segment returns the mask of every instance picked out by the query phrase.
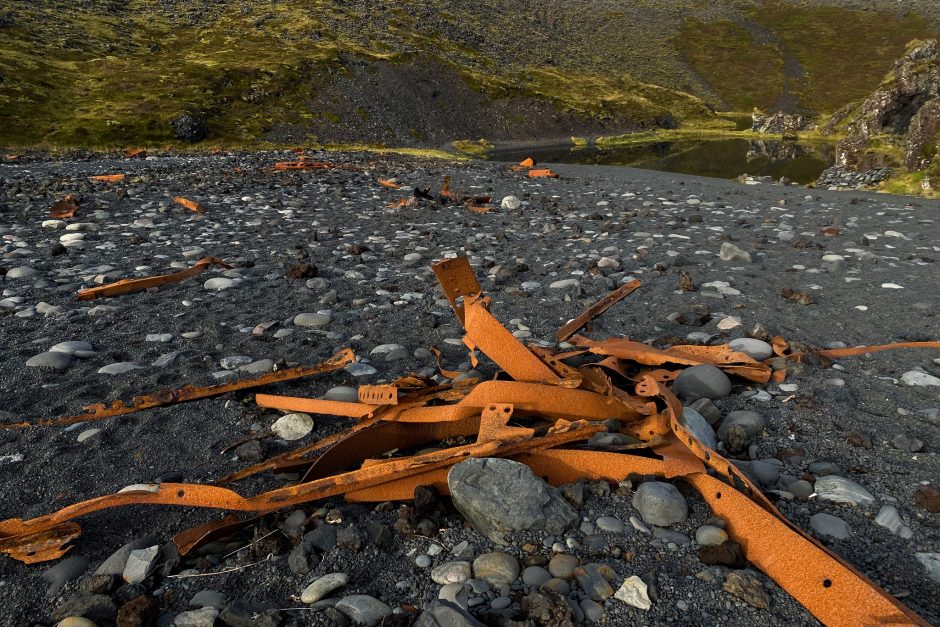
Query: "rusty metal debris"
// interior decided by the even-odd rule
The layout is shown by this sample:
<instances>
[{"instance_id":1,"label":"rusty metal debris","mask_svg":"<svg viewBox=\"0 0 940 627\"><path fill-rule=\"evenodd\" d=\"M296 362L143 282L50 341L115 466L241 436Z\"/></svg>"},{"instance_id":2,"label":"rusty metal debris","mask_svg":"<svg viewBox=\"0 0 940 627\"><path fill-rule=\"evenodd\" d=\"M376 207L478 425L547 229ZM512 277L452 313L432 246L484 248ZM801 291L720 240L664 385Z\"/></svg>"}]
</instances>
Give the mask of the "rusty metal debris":
<instances>
[{"instance_id":1,"label":"rusty metal debris","mask_svg":"<svg viewBox=\"0 0 940 627\"><path fill-rule=\"evenodd\" d=\"M214 397L231 392L251 389L280 382L294 380L341 369L355 360L352 350L345 349L323 363L312 366L303 366L280 370L257 377L221 384L203 387L188 386L175 390L166 390L134 397L129 404L119 400L108 405L96 403L84 407L86 413L66 417L0 424L0 430L55 426L66 426L82 422L90 422L137 412L147 409Z\"/></svg>"},{"instance_id":2,"label":"rusty metal debris","mask_svg":"<svg viewBox=\"0 0 940 627\"><path fill-rule=\"evenodd\" d=\"M528 176L531 178L559 178L560 175L549 169L532 169L528 171Z\"/></svg>"},{"instance_id":3,"label":"rusty metal debris","mask_svg":"<svg viewBox=\"0 0 940 627\"><path fill-rule=\"evenodd\" d=\"M173 200L178 204L190 210L197 213L204 213L205 209L201 204L195 201L190 200L183 197L174 197Z\"/></svg>"},{"instance_id":4,"label":"rusty metal debris","mask_svg":"<svg viewBox=\"0 0 940 627\"><path fill-rule=\"evenodd\" d=\"M147 151L142 148L131 148L123 151L124 158L133 159L144 159L147 155Z\"/></svg>"},{"instance_id":5,"label":"rusty metal debris","mask_svg":"<svg viewBox=\"0 0 940 627\"><path fill-rule=\"evenodd\" d=\"M378 184L389 189L393 189L396 190L401 188L401 185L393 181L381 178L377 180Z\"/></svg>"},{"instance_id":6,"label":"rusty metal debris","mask_svg":"<svg viewBox=\"0 0 940 627\"><path fill-rule=\"evenodd\" d=\"M68 219L72 218L78 209L78 204L77 200L73 195L69 194L62 199L53 204L50 210L50 217L56 219Z\"/></svg>"},{"instance_id":7,"label":"rusty metal debris","mask_svg":"<svg viewBox=\"0 0 940 627\"><path fill-rule=\"evenodd\" d=\"M494 209L491 204L493 198L488 195L469 195L456 192L451 189L451 178L448 174L444 179L440 190L436 199L430 192L430 188L414 187L412 197L400 199L387 205L390 208L408 208L417 206L423 200L435 202L441 205L462 206L475 213L492 213Z\"/></svg>"},{"instance_id":8,"label":"rusty metal debris","mask_svg":"<svg viewBox=\"0 0 940 627\"><path fill-rule=\"evenodd\" d=\"M114 174L112 175L101 175L89 176L88 179L94 182L99 182L114 183L121 182L125 179L126 175L124 174Z\"/></svg>"},{"instance_id":9,"label":"rusty metal debris","mask_svg":"<svg viewBox=\"0 0 940 627\"><path fill-rule=\"evenodd\" d=\"M135 279L123 279L114 283L82 290L77 293L78 300L91 300L104 296L109 297L147 289L169 283L178 282L193 277L213 265L228 269L233 267L221 260L214 257L206 257L199 260L191 267L176 273Z\"/></svg>"},{"instance_id":10,"label":"rusty metal debris","mask_svg":"<svg viewBox=\"0 0 940 627\"><path fill-rule=\"evenodd\" d=\"M525 171L529 169L534 167L536 164L535 160L530 156L522 161L518 164L510 166L509 170L516 172L521 171Z\"/></svg>"},{"instance_id":11,"label":"rusty metal debris","mask_svg":"<svg viewBox=\"0 0 940 627\"><path fill-rule=\"evenodd\" d=\"M674 346L662 350L624 338L593 340L574 334L588 321L638 287L629 283L591 307L558 333L576 348L563 354L524 345L496 320L466 257L436 263L434 269L444 293L466 331L466 347L484 353L502 372L496 380L437 383L411 375L382 386L362 386L356 403L258 394L255 402L264 407L353 418L351 428L231 474L214 484L137 484L115 494L93 498L32 520L11 519L0 522L0 551L29 563L61 557L81 532L74 519L99 510L130 505L153 504L211 508L260 514L341 493L354 502L411 499L416 485L432 485L446 493L448 468L469 457L507 457L521 461L554 484L592 478L619 482L632 475L681 478L699 492L715 513L727 521L727 533L741 546L748 560L766 573L824 623L834 625L899 624L927 625L921 618L786 519L735 465L697 440L681 421L682 405L665 384L686 366L709 363L750 381L766 382L773 374L770 366L723 346ZM300 482L249 497L223 486L268 470L299 473ZM253 522L232 516L179 534L175 539L182 554L211 539L219 538ZM586 444L592 435L606 430L605 419L620 420L622 432L641 441L645 452L592 450ZM444 447L418 455L384 455L391 450L405 451L435 443ZM799 353L783 341L774 341L775 352L799 359ZM579 356L579 368L564 361ZM598 355L598 361L583 363L588 355ZM940 348L938 342L915 344Z\"/></svg>"},{"instance_id":12,"label":"rusty metal debris","mask_svg":"<svg viewBox=\"0 0 940 627\"><path fill-rule=\"evenodd\" d=\"M640 287L641 283L637 280L633 280L611 292L595 303L580 315L561 328L556 334L556 339L560 342L565 341L595 318L603 313L612 306Z\"/></svg>"},{"instance_id":13,"label":"rusty metal debris","mask_svg":"<svg viewBox=\"0 0 940 627\"><path fill-rule=\"evenodd\" d=\"M324 170L334 169L337 167L334 163L325 161L318 161L305 156L300 156L296 161L284 161L275 163L272 168L275 171L301 171Z\"/></svg>"}]
</instances>

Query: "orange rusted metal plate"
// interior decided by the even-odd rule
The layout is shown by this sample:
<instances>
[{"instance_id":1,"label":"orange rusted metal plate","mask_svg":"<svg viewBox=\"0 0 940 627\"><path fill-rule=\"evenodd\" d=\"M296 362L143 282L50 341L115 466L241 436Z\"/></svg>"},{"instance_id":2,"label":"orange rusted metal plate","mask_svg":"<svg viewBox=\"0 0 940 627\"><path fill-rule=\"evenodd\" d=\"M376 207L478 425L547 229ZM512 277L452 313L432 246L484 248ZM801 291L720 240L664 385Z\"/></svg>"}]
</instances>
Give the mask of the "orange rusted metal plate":
<instances>
[{"instance_id":1,"label":"orange rusted metal plate","mask_svg":"<svg viewBox=\"0 0 940 627\"><path fill-rule=\"evenodd\" d=\"M447 298L459 320L463 323L465 319L464 306L458 303L458 298L464 298L481 293L482 289L470 265L467 257L463 256L452 259L446 259L433 265L432 268Z\"/></svg>"},{"instance_id":2,"label":"orange rusted metal plate","mask_svg":"<svg viewBox=\"0 0 940 627\"><path fill-rule=\"evenodd\" d=\"M399 391L397 387L393 385L363 385L358 388L358 396L360 403L375 405L398 405L398 395Z\"/></svg>"},{"instance_id":3,"label":"orange rusted metal plate","mask_svg":"<svg viewBox=\"0 0 940 627\"><path fill-rule=\"evenodd\" d=\"M197 261L194 265L187 269L176 273L136 279L125 279L109 284L82 290L77 293L77 299L82 300L91 300L103 296L109 297L143 290L169 283L178 282L197 275L213 265L228 269L233 268L222 260L214 257L206 257Z\"/></svg>"},{"instance_id":4,"label":"orange rusted metal plate","mask_svg":"<svg viewBox=\"0 0 940 627\"><path fill-rule=\"evenodd\" d=\"M387 188L396 190L401 188L401 185L393 181L381 178L376 181L380 185Z\"/></svg>"},{"instance_id":5,"label":"orange rusted metal plate","mask_svg":"<svg viewBox=\"0 0 940 627\"><path fill-rule=\"evenodd\" d=\"M146 409L214 397L231 392L249 389L279 382L293 380L339 370L355 360L353 352L349 349L344 349L323 363L313 366L292 368L273 372L254 378L205 387L186 386L176 390L167 390L135 397L131 402L126 404L119 400L107 405L99 403L86 406L83 414L67 417L34 421L0 424L0 430L32 427L65 426L82 422L90 422L141 411Z\"/></svg>"},{"instance_id":6,"label":"orange rusted metal plate","mask_svg":"<svg viewBox=\"0 0 940 627\"><path fill-rule=\"evenodd\" d=\"M124 181L126 176L125 174L114 174L112 175L104 175L88 176L89 180L96 182L116 183Z\"/></svg>"},{"instance_id":7,"label":"orange rusted metal plate","mask_svg":"<svg viewBox=\"0 0 940 627\"><path fill-rule=\"evenodd\" d=\"M641 282L637 280L633 280L614 290L596 302L581 314L577 317L562 327L556 334L556 339L560 342L565 341L595 318L603 313L612 306L640 287Z\"/></svg>"},{"instance_id":8,"label":"orange rusted metal plate","mask_svg":"<svg viewBox=\"0 0 940 627\"><path fill-rule=\"evenodd\" d=\"M178 204L194 212L199 213L204 213L204 209L201 204L195 201L190 200L183 197L174 197L173 200Z\"/></svg>"},{"instance_id":9,"label":"orange rusted metal plate","mask_svg":"<svg viewBox=\"0 0 940 627\"><path fill-rule=\"evenodd\" d=\"M72 218L79 207L76 198L70 194L53 204L50 210L50 217L56 219L68 219Z\"/></svg>"}]
</instances>

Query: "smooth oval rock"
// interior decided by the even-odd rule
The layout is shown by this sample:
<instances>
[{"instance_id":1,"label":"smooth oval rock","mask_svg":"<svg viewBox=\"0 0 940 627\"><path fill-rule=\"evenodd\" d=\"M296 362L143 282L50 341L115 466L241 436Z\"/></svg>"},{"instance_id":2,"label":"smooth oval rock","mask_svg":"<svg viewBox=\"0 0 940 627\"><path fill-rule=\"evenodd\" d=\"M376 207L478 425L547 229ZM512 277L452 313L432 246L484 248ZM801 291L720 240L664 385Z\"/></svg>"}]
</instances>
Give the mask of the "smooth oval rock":
<instances>
[{"instance_id":1,"label":"smooth oval rock","mask_svg":"<svg viewBox=\"0 0 940 627\"><path fill-rule=\"evenodd\" d=\"M773 348L769 343L753 338L739 338L729 342L728 345L731 350L744 353L757 361L762 361L773 356Z\"/></svg>"},{"instance_id":2,"label":"smooth oval rock","mask_svg":"<svg viewBox=\"0 0 940 627\"><path fill-rule=\"evenodd\" d=\"M637 489L632 500L633 506L639 511L644 521L650 524L665 527L685 520L688 515L688 506L685 499L675 486L669 483L654 481L643 482Z\"/></svg>"},{"instance_id":3,"label":"smooth oval rock","mask_svg":"<svg viewBox=\"0 0 940 627\"><path fill-rule=\"evenodd\" d=\"M205 290L220 291L232 288L236 285L235 280L225 277L214 277L205 281L203 285Z\"/></svg>"},{"instance_id":4,"label":"smooth oval rock","mask_svg":"<svg viewBox=\"0 0 940 627\"><path fill-rule=\"evenodd\" d=\"M703 397L714 400L722 398L731 393L731 382L727 375L714 365L706 364L687 368L681 372L672 385L672 391L684 401L693 401Z\"/></svg>"},{"instance_id":5,"label":"smooth oval rock","mask_svg":"<svg viewBox=\"0 0 940 627\"><path fill-rule=\"evenodd\" d=\"M291 441L303 438L311 432L314 426L314 422L309 415L301 413L291 413L282 416L275 421L270 429L279 437L285 440Z\"/></svg>"},{"instance_id":6,"label":"smooth oval rock","mask_svg":"<svg viewBox=\"0 0 940 627\"><path fill-rule=\"evenodd\" d=\"M326 597L334 591L348 584L349 578L346 573L330 573L319 578L310 584L302 591L300 599L302 603L311 604L316 602Z\"/></svg>"},{"instance_id":7,"label":"smooth oval rock","mask_svg":"<svg viewBox=\"0 0 940 627\"><path fill-rule=\"evenodd\" d=\"M332 321L332 315L321 313L311 313L310 312L297 314L293 319L293 325L308 328L322 328L329 325Z\"/></svg>"},{"instance_id":8,"label":"smooth oval rock","mask_svg":"<svg viewBox=\"0 0 940 627\"><path fill-rule=\"evenodd\" d=\"M520 567L518 561L512 556L503 552L484 553L475 559L472 566L474 577L485 581L495 587L512 583L519 577Z\"/></svg>"}]
</instances>

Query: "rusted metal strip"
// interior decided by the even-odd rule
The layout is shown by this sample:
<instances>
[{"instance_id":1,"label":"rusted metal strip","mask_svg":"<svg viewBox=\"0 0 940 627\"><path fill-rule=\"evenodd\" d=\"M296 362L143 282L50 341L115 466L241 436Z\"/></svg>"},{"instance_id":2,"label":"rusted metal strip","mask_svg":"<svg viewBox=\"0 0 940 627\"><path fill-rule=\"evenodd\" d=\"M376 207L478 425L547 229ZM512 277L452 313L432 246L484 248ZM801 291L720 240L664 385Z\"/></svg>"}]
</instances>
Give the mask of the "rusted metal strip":
<instances>
[{"instance_id":1,"label":"rusted metal strip","mask_svg":"<svg viewBox=\"0 0 940 627\"><path fill-rule=\"evenodd\" d=\"M512 378L517 381L528 381L558 384L562 379L528 349L492 316L485 306L482 297L465 297L465 319L466 337Z\"/></svg>"},{"instance_id":2,"label":"rusted metal strip","mask_svg":"<svg viewBox=\"0 0 940 627\"><path fill-rule=\"evenodd\" d=\"M358 403L320 399L263 394L257 394L254 400L259 407L287 411L339 416L354 418L364 418L370 415L377 409L379 405L370 405Z\"/></svg>"},{"instance_id":3,"label":"rusted metal strip","mask_svg":"<svg viewBox=\"0 0 940 627\"><path fill-rule=\"evenodd\" d=\"M89 180L96 182L116 183L124 181L126 176L125 174L114 174L112 175L104 175L88 176Z\"/></svg>"},{"instance_id":4,"label":"rusted metal strip","mask_svg":"<svg viewBox=\"0 0 940 627\"><path fill-rule=\"evenodd\" d=\"M596 302L577 317L562 327L556 334L556 339L560 342L565 341L580 330L592 320L603 313L612 306L633 292L641 286L641 282L637 280L633 280L611 292Z\"/></svg>"},{"instance_id":5,"label":"rusted metal strip","mask_svg":"<svg viewBox=\"0 0 940 627\"><path fill-rule=\"evenodd\" d=\"M168 483L137 486L133 489L80 502L48 515L29 520L11 519L0 522L0 549L12 555L22 554L24 541L33 543L38 534L48 533L40 550L35 553L36 561L51 559L69 550L63 546L75 537L73 527L67 536L58 532L63 524L96 511L132 505L165 505L261 512L292 506L377 485L437 468L445 468L471 457L494 457L514 455L533 450L552 447L588 438L593 434L604 430L603 426L559 421L548 435L538 438L492 440L394 460L302 484L276 489L248 499L229 489L201 484ZM481 433L499 433L498 425L489 425L485 431L481 424Z\"/></svg>"},{"instance_id":6,"label":"rusted metal strip","mask_svg":"<svg viewBox=\"0 0 940 627\"><path fill-rule=\"evenodd\" d=\"M143 290L169 283L182 281L197 275L213 265L228 269L233 268L222 260L214 257L206 257L199 260L191 267L176 273L136 279L123 279L114 283L82 290L77 293L78 300L92 300L102 296L110 297Z\"/></svg>"},{"instance_id":7,"label":"rusted metal strip","mask_svg":"<svg viewBox=\"0 0 940 627\"><path fill-rule=\"evenodd\" d=\"M855 347L814 351L815 353L832 359L862 355L868 353L905 348L927 348L940 349L940 341L924 341L922 342L905 342L879 345Z\"/></svg>"},{"instance_id":8,"label":"rusted metal strip","mask_svg":"<svg viewBox=\"0 0 940 627\"><path fill-rule=\"evenodd\" d=\"M185 386L177 390L169 390L135 397L128 405L119 400L107 405L99 403L86 406L83 414L66 417L14 423L0 424L0 430L33 427L65 426L82 422L90 422L133 413L147 409L208 398L228 393L340 370L356 359L351 349L345 349L323 363L312 366L297 367L273 372L258 377L205 387Z\"/></svg>"}]
</instances>

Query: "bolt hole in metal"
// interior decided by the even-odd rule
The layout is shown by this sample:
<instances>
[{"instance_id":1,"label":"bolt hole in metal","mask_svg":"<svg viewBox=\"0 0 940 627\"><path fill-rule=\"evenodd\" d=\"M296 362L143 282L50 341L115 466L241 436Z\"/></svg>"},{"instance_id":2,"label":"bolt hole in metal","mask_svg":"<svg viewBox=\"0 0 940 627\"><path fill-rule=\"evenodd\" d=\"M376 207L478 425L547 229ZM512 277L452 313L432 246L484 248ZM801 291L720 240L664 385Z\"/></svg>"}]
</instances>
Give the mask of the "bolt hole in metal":
<instances>
[{"instance_id":1,"label":"bolt hole in metal","mask_svg":"<svg viewBox=\"0 0 940 627\"><path fill-rule=\"evenodd\" d=\"M830 588L832 585L832 581L829 579L824 579L822 583L823 587L826 588Z\"/></svg>"},{"instance_id":2,"label":"bolt hole in metal","mask_svg":"<svg viewBox=\"0 0 940 627\"><path fill-rule=\"evenodd\" d=\"M185 495L185 491L181 489L182 490L178 490L177 495L178 498L183 498Z\"/></svg>"},{"instance_id":3,"label":"bolt hole in metal","mask_svg":"<svg viewBox=\"0 0 940 627\"><path fill-rule=\"evenodd\" d=\"M721 492L717 492L715 496L717 498L715 499L720 499L722 495Z\"/></svg>"}]
</instances>

